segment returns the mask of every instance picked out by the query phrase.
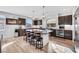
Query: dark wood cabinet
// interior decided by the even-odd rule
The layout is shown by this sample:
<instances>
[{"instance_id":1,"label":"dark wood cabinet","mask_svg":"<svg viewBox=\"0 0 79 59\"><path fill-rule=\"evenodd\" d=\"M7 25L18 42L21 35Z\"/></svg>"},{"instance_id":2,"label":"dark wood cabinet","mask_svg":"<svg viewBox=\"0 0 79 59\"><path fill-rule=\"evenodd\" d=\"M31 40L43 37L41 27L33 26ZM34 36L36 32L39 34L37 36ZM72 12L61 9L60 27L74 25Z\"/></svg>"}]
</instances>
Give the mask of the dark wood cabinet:
<instances>
[{"instance_id":1,"label":"dark wood cabinet","mask_svg":"<svg viewBox=\"0 0 79 59\"><path fill-rule=\"evenodd\" d=\"M18 36L25 36L26 34L26 29L16 29L15 32L18 32Z\"/></svg>"},{"instance_id":2,"label":"dark wood cabinet","mask_svg":"<svg viewBox=\"0 0 79 59\"><path fill-rule=\"evenodd\" d=\"M49 36L52 36L56 37L56 29L52 29L52 32L49 32Z\"/></svg>"},{"instance_id":3,"label":"dark wood cabinet","mask_svg":"<svg viewBox=\"0 0 79 59\"><path fill-rule=\"evenodd\" d=\"M58 24L61 25L72 25L72 15L68 15L66 16L62 16L58 17Z\"/></svg>"},{"instance_id":4,"label":"dark wood cabinet","mask_svg":"<svg viewBox=\"0 0 79 59\"><path fill-rule=\"evenodd\" d=\"M10 18L6 18L6 24L9 25L25 25L25 19L23 18L16 19Z\"/></svg>"},{"instance_id":5,"label":"dark wood cabinet","mask_svg":"<svg viewBox=\"0 0 79 59\"><path fill-rule=\"evenodd\" d=\"M33 23L33 25L38 25L38 21L36 20L34 20Z\"/></svg>"},{"instance_id":6,"label":"dark wood cabinet","mask_svg":"<svg viewBox=\"0 0 79 59\"><path fill-rule=\"evenodd\" d=\"M58 30L54 29L53 28L52 32L49 33L49 36L52 37L53 36L54 37L58 37L66 39L72 40L72 30L62 30L64 31L57 29ZM61 31L58 33L57 35L57 31ZM62 37L61 35L62 33Z\"/></svg>"},{"instance_id":7,"label":"dark wood cabinet","mask_svg":"<svg viewBox=\"0 0 79 59\"><path fill-rule=\"evenodd\" d=\"M65 16L65 24L72 25L72 15L68 15L70 16Z\"/></svg>"},{"instance_id":8,"label":"dark wood cabinet","mask_svg":"<svg viewBox=\"0 0 79 59\"><path fill-rule=\"evenodd\" d=\"M58 17L58 23L59 25L63 25L64 23L64 17Z\"/></svg>"},{"instance_id":9,"label":"dark wood cabinet","mask_svg":"<svg viewBox=\"0 0 79 59\"><path fill-rule=\"evenodd\" d=\"M18 25L25 25L25 19L23 18L19 18L18 21Z\"/></svg>"},{"instance_id":10,"label":"dark wood cabinet","mask_svg":"<svg viewBox=\"0 0 79 59\"><path fill-rule=\"evenodd\" d=\"M33 23L33 25L42 25L42 20L34 20Z\"/></svg>"},{"instance_id":11,"label":"dark wood cabinet","mask_svg":"<svg viewBox=\"0 0 79 59\"><path fill-rule=\"evenodd\" d=\"M42 20L39 20L39 25L42 25Z\"/></svg>"},{"instance_id":12,"label":"dark wood cabinet","mask_svg":"<svg viewBox=\"0 0 79 59\"><path fill-rule=\"evenodd\" d=\"M72 41L72 30L65 30L64 33L64 38L67 39L71 39Z\"/></svg>"},{"instance_id":13,"label":"dark wood cabinet","mask_svg":"<svg viewBox=\"0 0 79 59\"><path fill-rule=\"evenodd\" d=\"M17 25L17 19L10 18L6 18L6 24L9 25Z\"/></svg>"}]
</instances>

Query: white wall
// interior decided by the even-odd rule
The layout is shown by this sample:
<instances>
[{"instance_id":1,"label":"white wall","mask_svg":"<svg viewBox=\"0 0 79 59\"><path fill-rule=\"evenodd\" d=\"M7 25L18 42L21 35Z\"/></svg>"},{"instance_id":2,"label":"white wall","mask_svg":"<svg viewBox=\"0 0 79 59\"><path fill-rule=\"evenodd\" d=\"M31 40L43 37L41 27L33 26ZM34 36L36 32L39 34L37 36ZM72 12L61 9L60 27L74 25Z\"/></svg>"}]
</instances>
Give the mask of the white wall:
<instances>
[{"instance_id":1,"label":"white wall","mask_svg":"<svg viewBox=\"0 0 79 59\"><path fill-rule=\"evenodd\" d=\"M13 38L15 34L15 29L19 28L19 26L17 25L5 25L5 28L3 37L4 39L7 38Z\"/></svg>"},{"instance_id":2,"label":"white wall","mask_svg":"<svg viewBox=\"0 0 79 59\"><path fill-rule=\"evenodd\" d=\"M5 22L5 17L1 15L0 16L0 41L3 37L4 28Z\"/></svg>"},{"instance_id":3,"label":"white wall","mask_svg":"<svg viewBox=\"0 0 79 59\"><path fill-rule=\"evenodd\" d=\"M18 16L10 14L4 13L0 13L0 16L4 15L3 16L5 17L4 20L1 20L0 18L0 23L4 22L3 23L4 25L3 38L5 39L14 37L15 33L15 29L18 29L20 27L17 25L6 25L6 18L12 18L16 19L21 16Z\"/></svg>"}]
</instances>

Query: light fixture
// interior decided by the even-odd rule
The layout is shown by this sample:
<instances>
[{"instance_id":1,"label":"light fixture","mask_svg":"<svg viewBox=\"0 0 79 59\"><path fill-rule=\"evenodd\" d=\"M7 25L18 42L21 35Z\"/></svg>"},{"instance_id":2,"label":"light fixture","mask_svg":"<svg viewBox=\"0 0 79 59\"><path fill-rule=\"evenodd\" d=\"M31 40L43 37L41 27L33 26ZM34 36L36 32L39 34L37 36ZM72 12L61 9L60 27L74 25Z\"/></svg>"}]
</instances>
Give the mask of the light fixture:
<instances>
[{"instance_id":1,"label":"light fixture","mask_svg":"<svg viewBox=\"0 0 79 59\"><path fill-rule=\"evenodd\" d=\"M43 16L45 16L45 6L42 6L43 10Z\"/></svg>"},{"instance_id":2,"label":"light fixture","mask_svg":"<svg viewBox=\"0 0 79 59\"><path fill-rule=\"evenodd\" d=\"M35 17L35 10L31 11L33 12L33 17Z\"/></svg>"}]
</instances>

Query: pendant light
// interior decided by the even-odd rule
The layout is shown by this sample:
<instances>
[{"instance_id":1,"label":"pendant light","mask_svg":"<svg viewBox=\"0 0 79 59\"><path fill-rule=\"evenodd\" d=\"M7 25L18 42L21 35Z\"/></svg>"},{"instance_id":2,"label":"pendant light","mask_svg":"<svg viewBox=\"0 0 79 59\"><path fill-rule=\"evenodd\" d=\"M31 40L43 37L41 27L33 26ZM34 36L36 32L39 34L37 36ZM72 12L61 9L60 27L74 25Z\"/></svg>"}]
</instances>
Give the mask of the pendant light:
<instances>
[{"instance_id":1,"label":"pendant light","mask_svg":"<svg viewBox=\"0 0 79 59\"><path fill-rule=\"evenodd\" d=\"M31 11L33 12L33 19L35 16L35 10Z\"/></svg>"},{"instance_id":2,"label":"pendant light","mask_svg":"<svg viewBox=\"0 0 79 59\"><path fill-rule=\"evenodd\" d=\"M45 14L45 6L42 6L43 10L43 14L42 15L44 20Z\"/></svg>"}]
</instances>

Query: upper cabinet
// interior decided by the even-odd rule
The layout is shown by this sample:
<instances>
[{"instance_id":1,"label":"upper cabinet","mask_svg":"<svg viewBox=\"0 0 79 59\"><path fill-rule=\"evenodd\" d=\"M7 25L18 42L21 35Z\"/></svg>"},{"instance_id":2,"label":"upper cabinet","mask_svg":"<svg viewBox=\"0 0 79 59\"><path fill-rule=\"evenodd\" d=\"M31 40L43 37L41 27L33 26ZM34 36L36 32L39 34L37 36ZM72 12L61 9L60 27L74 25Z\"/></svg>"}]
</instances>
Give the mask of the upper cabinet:
<instances>
[{"instance_id":1,"label":"upper cabinet","mask_svg":"<svg viewBox=\"0 0 79 59\"><path fill-rule=\"evenodd\" d=\"M61 16L62 17L58 17L58 24L61 25L65 24L64 21L64 19L65 21L64 16L63 17Z\"/></svg>"},{"instance_id":2,"label":"upper cabinet","mask_svg":"<svg viewBox=\"0 0 79 59\"><path fill-rule=\"evenodd\" d=\"M33 25L42 25L42 20L33 20Z\"/></svg>"},{"instance_id":3,"label":"upper cabinet","mask_svg":"<svg viewBox=\"0 0 79 59\"><path fill-rule=\"evenodd\" d=\"M61 25L72 25L72 15L68 15L66 16L59 16L58 19L58 24Z\"/></svg>"},{"instance_id":4,"label":"upper cabinet","mask_svg":"<svg viewBox=\"0 0 79 59\"><path fill-rule=\"evenodd\" d=\"M33 25L38 25L38 21L36 20L34 20L33 23Z\"/></svg>"},{"instance_id":5,"label":"upper cabinet","mask_svg":"<svg viewBox=\"0 0 79 59\"><path fill-rule=\"evenodd\" d=\"M9 25L17 25L17 19L7 18L6 19L6 24Z\"/></svg>"},{"instance_id":6,"label":"upper cabinet","mask_svg":"<svg viewBox=\"0 0 79 59\"><path fill-rule=\"evenodd\" d=\"M39 20L39 25L42 25L42 20Z\"/></svg>"},{"instance_id":7,"label":"upper cabinet","mask_svg":"<svg viewBox=\"0 0 79 59\"><path fill-rule=\"evenodd\" d=\"M18 21L18 25L25 25L25 23L26 23L24 18L19 18Z\"/></svg>"},{"instance_id":8,"label":"upper cabinet","mask_svg":"<svg viewBox=\"0 0 79 59\"><path fill-rule=\"evenodd\" d=\"M25 19L23 18L16 19L10 18L6 18L6 24L9 25L25 25Z\"/></svg>"}]
</instances>

